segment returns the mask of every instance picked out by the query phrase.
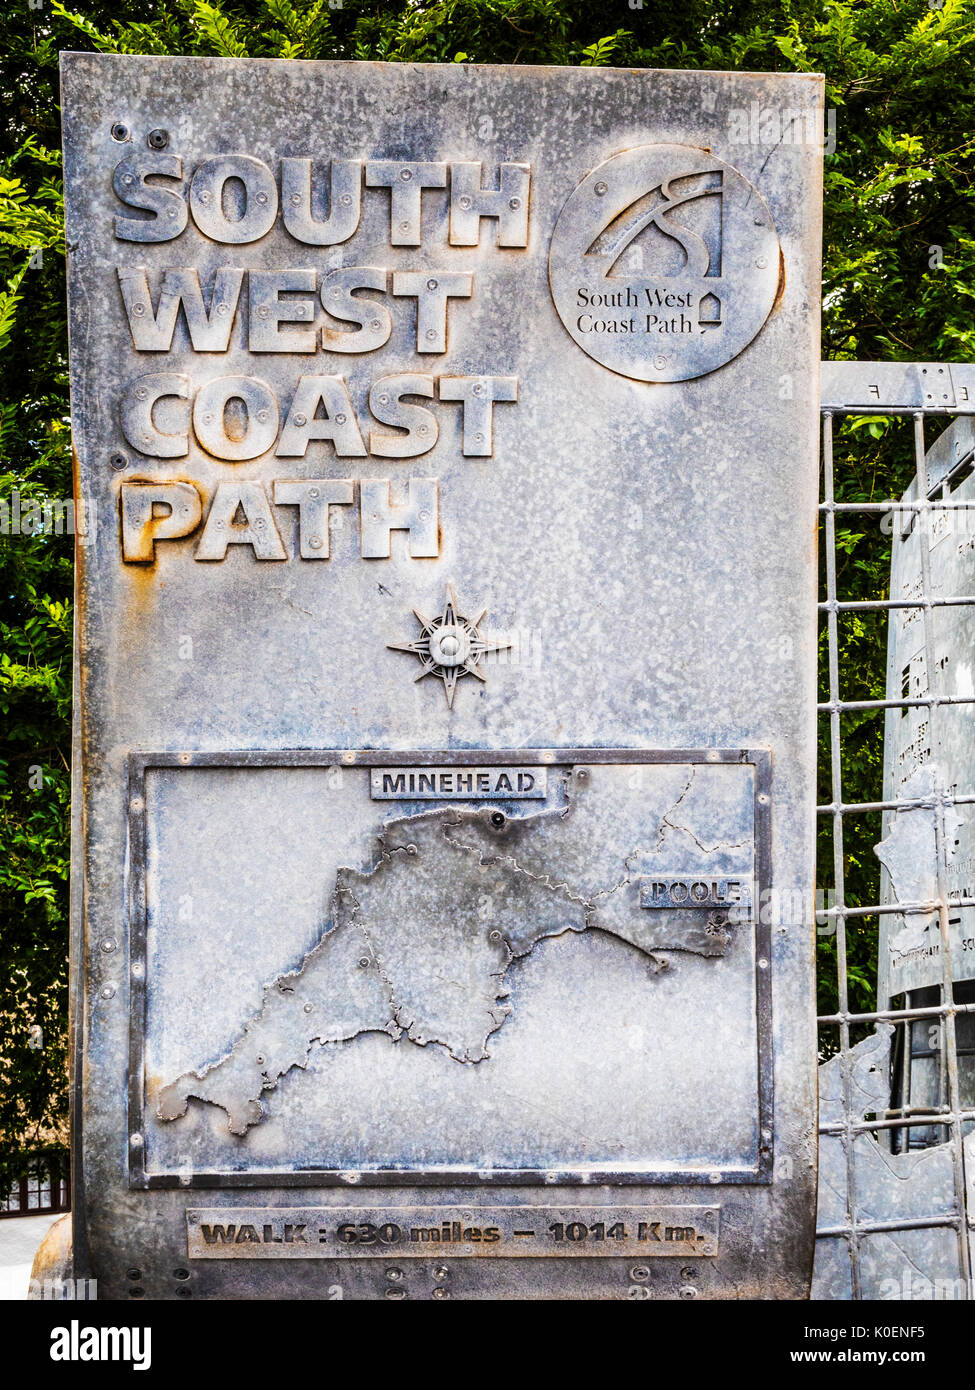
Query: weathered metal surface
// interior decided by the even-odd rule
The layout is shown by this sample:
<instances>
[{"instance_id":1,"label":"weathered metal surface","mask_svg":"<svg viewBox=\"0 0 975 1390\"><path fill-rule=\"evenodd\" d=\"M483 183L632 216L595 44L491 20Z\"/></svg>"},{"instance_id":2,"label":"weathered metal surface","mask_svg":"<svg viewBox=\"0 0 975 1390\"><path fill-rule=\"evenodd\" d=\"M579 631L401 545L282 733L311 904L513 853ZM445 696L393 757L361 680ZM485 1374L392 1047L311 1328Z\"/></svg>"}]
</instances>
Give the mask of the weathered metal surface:
<instances>
[{"instance_id":1,"label":"weathered metal surface","mask_svg":"<svg viewBox=\"0 0 975 1390\"><path fill-rule=\"evenodd\" d=\"M821 408L842 413L870 413L882 408L886 411L903 412L919 411L965 415L975 413L975 365L968 363L913 363L846 361L823 361L821 371Z\"/></svg>"},{"instance_id":2,"label":"weathered metal surface","mask_svg":"<svg viewBox=\"0 0 975 1390\"><path fill-rule=\"evenodd\" d=\"M971 796L975 789L975 742L972 737L972 704L964 702L975 696L975 605L941 605L930 610L933 650L927 648L922 597L940 600L975 594L975 504L975 492L972 470L973 442L971 420L959 418L940 437L929 453L928 493L935 505L920 514L908 507L892 512L891 598L919 604L890 612L887 675L888 699L923 701L930 695L963 701L931 707L922 703L887 710L885 726L884 798L914 800L917 804L884 813L884 839L876 850L885 868L883 902L912 904L905 912L882 915L879 948L878 996L881 1008L902 992L943 983L942 943L937 911L929 906L938 896L938 855L949 898L948 920L952 978L957 982L975 978L975 828L975 806L945 803L945 794ZM930 595L922 596L921 545L927 546L931 583ZM902 499L906 504L919 500L916 479Z\"/></svg>"},{"instance_id":3,"label":"weathered metal surface","mask_svg":"<svg viewBox=\"0 0 975 1390\"><path fill-rule=\"evenodd\" d=\"M963 880L971 871L965 819L972 799L969 724L972 693L966 689L965 651L952 620L972 604L965 564L972 502L963 490L973 459L971 420L961 416L926 450L924 418L967 403L967 368L948 364L908 364L885 370L875 363L834 364L824 402L824 490L829 668L832 759L831 802L819 810L833 819L835 907L827 913L837 929L836 961L846 958L847 918L880 917L877 1013L852 1015L845 975L838 975L838 1012L822 1022L838 1025L838 1054L821 1067L821 1148L819 1222L814 1289L820 1298L971 1299L970 1167L975 1157L971 982L966 954L971 942L957 935L971 890ZM832 414L870 410L870 400L912 415L917 476L903 501L835 503ZM894 536L890 599L837 601L835 518L840 509L873 513ZM842 700L837 657L839 613L863 609L889 614L887 700ZM840 730L844 710L887 707L883 801L844 805ZM883 811L885 835L875 848L883 867L880 904L845 904L843 817ZM869 1020L878 1025L874 1035L851 1048L851 1025ZM948 536L961 534L956 552L936 550Z\"/></svg>"},{"instance_id":4,"label":"weathered metal surface","mask_svg":"<svg viewBox=\"0 0 975 1390\"><path fill-rule=\"evenodd\" d=\"M948 1221L957 1217L951 1149L947 1143L909 1153L894 1154L870 1132L850 1136L822 1135L820 1140L818 1229L823 1232L847 1226L851 1204L855 1203L860 1257L860 1297L867 1300L934 1299L961 1299L967 1296L959 1263L957 1231ZM875 1033L850 1050L850 1110L846 1109L842 1076L843 1058L836 1056L820 1066L820 1125L862 1122L868 1115L885 1113L890 1103L890 1040L894 1029L881 1024ZM847 1235L823 1235L818 1239L811 1297L832 1300L853 1298ZM853 1192L850 1188L845 1144L853 1145ZM903 1226L891 1230L875 1229L886 1222Z\"/></svg>"},{"instance_id":5,"label":"weathered metal surface","mask_svg":"<svg viewBox=\"0 0 975 1390\"><path fill-rule=\"evenodd\" d=\"M810 1267L815 1175L812 991L813 700L820 152L813 142L748 143L738 117L756 102L817 118L822 82L815 77L134 58L84 54L64 57L73 406L80 493L98 527L78 574L85 923L73 981L84 1024L76 1057L89 1263L105 1296L164 1296L391 1297L387 1271L374 1259L192 1260L185 1221L206 1187L214 1210L288 1209L289 1192L336 1216L386 1200L399 1210L597 1207L719 1208L721 1249L689 1263L638 1256L465 1259L448 1272L454 1297L802 1296ZM691 295L694 331L638 323L620 361L563 327L567 296L598 283L663 303ZM613 182L613 245L574 284L572 200ZM747 910L654 901L654 883L747 884ZM377 792L373 770L456 773L424 791ZM426 1267L392 1296L443 1296ZM541 775L505 796L500 773ZM710 186L684 208L687 174Z\"/></svg>"}]
</instances>

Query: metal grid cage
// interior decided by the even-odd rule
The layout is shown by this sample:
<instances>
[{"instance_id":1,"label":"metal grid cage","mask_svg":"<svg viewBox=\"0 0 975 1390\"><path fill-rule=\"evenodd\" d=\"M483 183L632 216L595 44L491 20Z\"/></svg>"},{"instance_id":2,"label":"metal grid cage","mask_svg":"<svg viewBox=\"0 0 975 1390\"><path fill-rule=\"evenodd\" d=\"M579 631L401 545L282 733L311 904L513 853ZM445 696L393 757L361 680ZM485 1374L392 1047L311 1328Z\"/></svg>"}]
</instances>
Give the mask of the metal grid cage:
<instances>
[{"instance_id":1,"label":"metal grid cage","mask_svg":"<svg viewBox=\"0 0 975 1390\"><path fill-rule=\"evenodd\" d=\"M937 724L947 706L975 704L975 694L948 693L934 658L936 609L975 605L975 593L945 594L932 582L931 527L940 516L975 509L975 501L948 498L945 476L930 476L926 437L949 418L975 413L975 367L951 364L886 364L849 362L822 364L822 486L820 507L822 652L821 753L820 857L819 976L835 953L835 1007L819 1016L821 1054L839 1077L835 1105L822 1107L820 1144L836 1144L839 1201L823 1217L822 1178L816 1269L827 1242L833 1252L834 1270L845 1259L841 1297L877 1298L876 1279L864 1277L864 1245L872 1235L913 1231L952 1231L957 1252L953 1297L972 1298L972 1238L975 1204L966 1199L966 1136L975 1126L975 1089L958 1061L973 1049L975 985L958 983L959 962L952 960L951 924L959 907L975 906L975 899L950 894L945 870L946 818L953 808L975 803L975 787L941 776L933 763L929 795L890 795L886 786L877 800L846 799L844 788L844 721L870 711L924 709L930 724L928 746L937 748ZM933 819L937 891L925 901L898 901L875 865L875 901L850 901L848 857L852 817L884 817L907 810L924 812ZM885 950L882 918L906 912L936 914L940 946L941 985L876 1000L873 1010L858 1009L850 994L869 995L851 962L876 923L880 947ZM892 625L895 609L918 612L927 682L884 687L885 698L847 698L841 667L841 624L860 614L864 623ZM907 597L895 596L889 582L882 596L847 598L841 588L836 554L849 554L847 525L865 533L854 544L882 535L881 519L894 516L907 532L917 524L921 580ZM918 1148L944 1144L950 1154L951 1179L938 1201L920 1187L910 1210L884 1212L875 1195L862 1191L862 1135L891 1154L910 1154ZM913 463L915 478L904 499L843 500L850 492L848 442L869 416L905 436L905 468ZM884 1030L893 1043L888 1071L889 1101L871 1112L856 1078L856 1047ZM915 1097L910 1084L911 1067L925 1065L937 1082L923 1097Z\"/></svg>"}]
</instances>

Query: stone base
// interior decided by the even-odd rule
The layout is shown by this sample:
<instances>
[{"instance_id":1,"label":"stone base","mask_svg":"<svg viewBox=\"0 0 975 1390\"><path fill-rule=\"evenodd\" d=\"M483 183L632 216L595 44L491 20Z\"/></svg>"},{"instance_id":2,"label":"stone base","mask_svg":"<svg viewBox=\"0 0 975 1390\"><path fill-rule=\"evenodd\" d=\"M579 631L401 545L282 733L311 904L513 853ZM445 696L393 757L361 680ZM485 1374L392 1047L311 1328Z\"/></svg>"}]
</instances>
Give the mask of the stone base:
<instances>
[{"instance_id":1,"label":"stone base","mask_svg":"<svg viewBox=\"0 0 975 1390\"><path fill-rule=\"evenodd\" d=\"M69 1287L73 1282L73 1246L71 1213L66 1213L50 1227L36 1253L32 1267L28 1300L43 1300L58 1296L56 1289Z\"/></svg>"}]
</instances>

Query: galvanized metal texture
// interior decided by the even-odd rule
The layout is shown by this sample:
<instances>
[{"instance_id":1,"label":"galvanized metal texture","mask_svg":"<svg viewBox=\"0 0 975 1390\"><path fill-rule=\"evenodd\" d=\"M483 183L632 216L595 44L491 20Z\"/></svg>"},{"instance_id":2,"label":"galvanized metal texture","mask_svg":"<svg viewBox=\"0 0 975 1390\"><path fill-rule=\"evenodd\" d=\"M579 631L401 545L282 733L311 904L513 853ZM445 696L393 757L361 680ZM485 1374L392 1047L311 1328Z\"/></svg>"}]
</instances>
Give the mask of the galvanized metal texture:
<instances>
[{"instance_id":1,"label":"galvanized metal texture","mask_svg":"<svg viewBox=\"0 0 975 1390\"><path fill-rule=\"evenodd\" d=\"M384 1258L195 1260L188 1255L186 1211L256 1208L362 1208L442 1205L449 1227L480 1206L610 1209L683 1208L720 1207L719 1251L683 1261L630 1255L459 1259L447 1278L454 1297L803 1297L809 1285L815 1203L813 936L816 381L822 148L801 133L823 119L820 77L68 55L63 60L73 415L79 498L96 525L78 565L80 832L75 841L75 1093L79 1119L78 1254L106 1297L323 1297L443 1296L438 1263L415 1258L392 1280ZM756 103L796 114L799 136L764 147L735 118ZM576 198L599 225L577 243ZM731 912L724 884L757 880ZM436 769L433 800L408 769ZM678 904L685 880L701 905Z\"/></svg>"},{"instance_id":2,"label":"galvanized metal texture","mask_svg":"<svg viewBox=\"0 0 975 1390\"><path fill-rule=\"evenodd\" d=\"M972 1298L973 1214L965 1179L975 1160L971 1137L975 1108L961 1093L955 1025L974 1005L955 1001L955 982L971 977L960 962L954 911L966 917L970 898L949 887L946 817L975 802L964 744L940 737L939 710L971 705L973 696L945 691L941 683L934 615L975 604L975 595L945 593L947 578L932 579L931 545L937 542L938 517L964 516L974 503L963 495L940 496L945 481L963 467L969 454L970 423L961 417L926 453L923 424L926 416L970 412L972 367L962 364L887 364L823 363L823 529L826 553L826 612L829 699L819 706L830 722L831 800L818 811L832 820L834 904L820 915L835 925L839 1011L818 1020L838 1030L838 1054L821 1068L822 1171L814 1296L828 1298ZM913 778L894 796L890 774L882 802L847 803L842 792L842 713L873 708L927 711L929 748L937 751L923 787ZM885 700L842 699L838 652L839 614L852 611L890 611L892 620L906 610L920 614L919 658L927 677L925 690L909 695L900 689ZM917 477L906 498L860 504L835 502L834 421L838 415L869 413L911 414ZM889 600L844 602L837 599L836 515L857 513L893 517L895 528L916 525L915 561L920 571L909 595L892 596L902 578L893 574ZM909 1154L889 1153L872 1139L932 1127L931 1108L906 1104L890 1111L890 1025L909 1030L913 1020L937 1020L941 1030L946 1096L935 1117L949 1137L944 1144ZM894 872L887 901L854 906L845 903L844 818L884 811L887 835L909 826L906 857L889 837L878 849ZM934 923L940 1005L894 1007L892 999L919 981L890 983L888 922ZM861 1014L850 1010L846 972L847 920L873 917L882 923L877 1011ZM903 739L889 713L887 731L888 773ZM851 1024L875 1022L877 1034L851 1047ZM900 650L892 636L892 662Z\"/></svg>"}]
</instances>

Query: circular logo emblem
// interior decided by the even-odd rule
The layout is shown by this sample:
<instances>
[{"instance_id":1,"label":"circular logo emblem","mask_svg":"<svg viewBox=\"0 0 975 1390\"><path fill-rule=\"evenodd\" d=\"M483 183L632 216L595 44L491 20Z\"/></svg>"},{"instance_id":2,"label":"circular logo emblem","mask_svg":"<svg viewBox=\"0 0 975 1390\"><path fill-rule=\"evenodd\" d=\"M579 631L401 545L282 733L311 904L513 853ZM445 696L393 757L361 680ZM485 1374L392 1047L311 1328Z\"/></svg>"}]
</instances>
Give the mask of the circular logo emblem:
<instances>
[{"instance_id":1,"label":"circular logo emblem","mask_svg":"<svg viewBox=\"0 0 975 1390\"><path fill-rule=\"evenodd\" d=\"M571 338L592 358L623 376L650 382L676 382L706 375L738 355L759 333L775 302L780 276L780 246L770 211L756 188L739 172L701 149L675 144L638 146L613 156L593 170L572 193L557 220L550 247L549 280L556 309Z\"/></svg>"}]
</instances>

